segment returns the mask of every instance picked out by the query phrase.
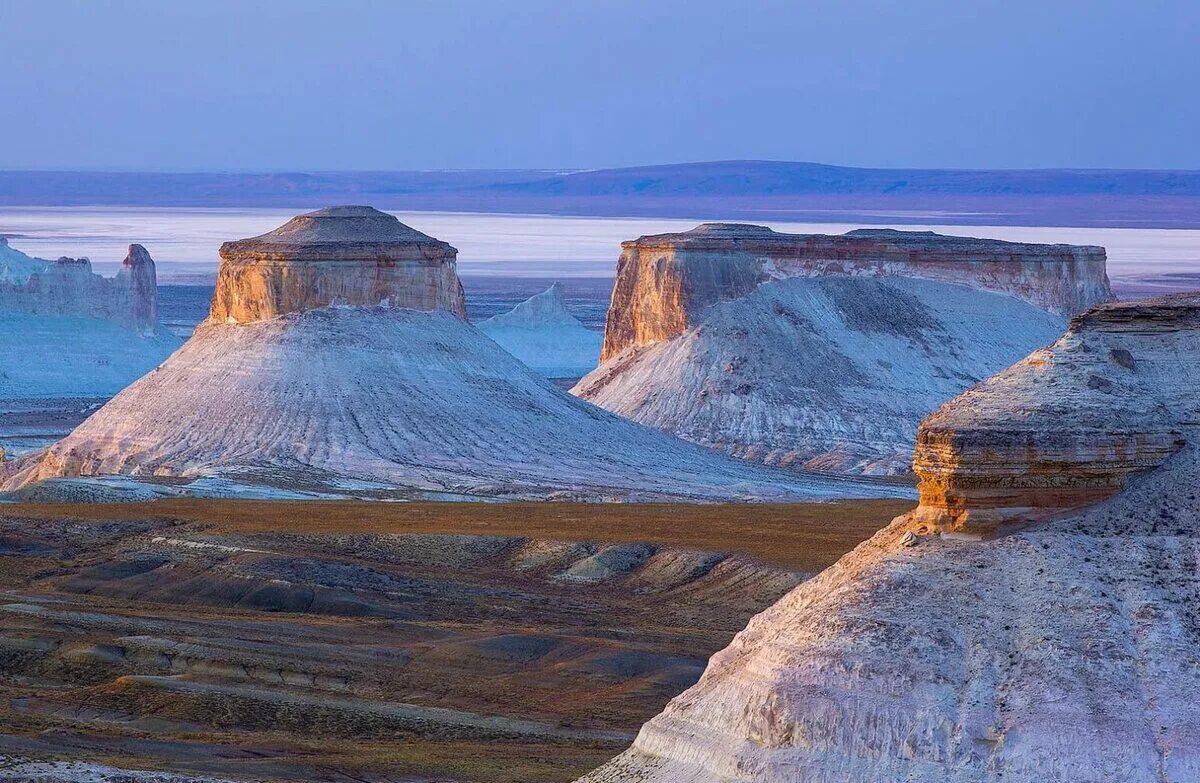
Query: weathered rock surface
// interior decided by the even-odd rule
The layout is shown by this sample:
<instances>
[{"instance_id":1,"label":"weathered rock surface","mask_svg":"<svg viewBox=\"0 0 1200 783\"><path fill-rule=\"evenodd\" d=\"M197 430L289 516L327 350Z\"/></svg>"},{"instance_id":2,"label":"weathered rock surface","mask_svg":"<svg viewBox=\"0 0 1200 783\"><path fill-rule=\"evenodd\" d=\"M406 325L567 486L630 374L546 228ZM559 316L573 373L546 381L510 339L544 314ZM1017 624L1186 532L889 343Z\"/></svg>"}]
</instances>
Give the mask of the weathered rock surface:
<instances>
[{"instance_id":1,"label":"weathered rock surface","mask_svg":"<svg viewBox=\"0 0 1200 783\"><path fill-rule=\"evenodd\" d=\"M0 283L14 283L23 284L28 280L29 276L36 272L42 272L52 263L46 260L30 256L12 247L6 237L0 236Z\"/></svg>"},{"instance_id":2,"label":"weathered rock surface","mask_svg":"<svg viewBox=\"0 0 1200 783\"><path fill-rule=\"evenodd\" d=\"M365 205L328 208L298 216L276 230L260 236L223 244L220 250L221 263L209 320L218 323L249 323L285 314L334 305L390 306L420 310L447 310L465 319L465 296L456 272L456 249L405 225L392 216Z\"/></svg>"},{"instance_id":3,"label":"weathered rock surface","mask_svg":"<svg viewBox=\"0 0 1200 783\"><path fill-rule=\"evenodd\" d=\"M22 436L29 430L24 424L9 428L8 414L20 415L22 405L32 404L35 408L47 399L108 398L162 362L182 342L158 324L155 263L141 245L131 245L119 273L110 279L93 273L88 259L61 258L54 262L33 258L11 248L0 238L0 399L11 405L0 417L0 427L6 435Z\"/></svg>"},{"instance_id":4,"label":"weathered rock surface","mask_svg":"<svg viewBox=\"0 0 1200 783\"><path fill-rule=\"evenodd\" d=\"M464 321L445 311L339 307L310 310L244 325L206 324L160 368L128 387L64 439L39 455L5 464L0 484L9 491L47 478L114 474L173 477L255 474L279 487L334 486L347 477L424 491L519 497L742 499L897 495L897 488L778 473L724 457L601 410L564 392L530 370Z\"/></svg>"},{"instance_id":5,"label":"weathered rock surface","mask_svg":"<svg viewBox=\"0 0 1200 783\"><path fill-rule=\"evenodd\" d=\"M1078 318L1063 340L949 404L925 424L918 455L936 432L971 433L948 440L962 455L954 460L918 456L923 507L903 517L760 615L723 651L714 656L699 683L643 727L631 750L582 780L592 783L1107 783L1187 783L1200 779L1200 612L1196 563L1200 555L1200 446L1192 436L1198 402L1195 297L1100 307ZM1005 520L1028 523L987 539L942 535L928 523L946 510L924 484L931 465L949 486L1004 474L989 486L1042 486L1043 456L1058 469L1062 487L1083 486L1050 518L1024 493L1006 508ZM993 508L996 495L963 493L965 510ZM1088 508L1063 509L1109 496Z\"/></svg>"},{"instance_id":6,"label":"weathered rock surface","mask_svg":"<svg viewBox=\"0 0 1200 783\"><path fill-rule=\"evenodd\" d=\"M477 328L538 373L551 378L577 379L596 367L602 341L602 335L586 327L566 309L563 286L556 282L549 289L526 300L508 312L499 314L476 324Z\"/></svg>"},{"instance_id":7,"label":"weathered rock surface","mask_svg":"<svg viewBox=\"0 0 1200 783\"><path fill-rule=\"evenodd\" d=\"M898 495L903 489L772 471L732 460L621 418L575 398L542 379L461 318L461 289L450 257L438 256L435 277L387 275L387 306L351 306L330 292L363 292L364 266L355 259L381 235L418 235L389 218L352 209L315 212L296 225L301 236L319 236L319 274L304 267L276 267L283 287L263 298L237 297L259 288L233 287L238 280L265 280L236 253L224 258L213 311L244 314L246 323L211 317L167 362L119 394L58 444L0 468L0 484L8 491L50 478L109 475L191 478L221 474L286 488L356 486L348 478L416 491L514 497L746 499ZM441 249L447 247L429 238L408 247ZM453 294L445 307L435 306L448 291ZM331 298L342 306L316 306ZM349 262L338 260L345 245Z\"/></svg>"},{"instance_id":8,"label":"weathered rock surface","mask_svg":"<svg viewBox=\"0 0 1200 783\"><path fill-rule=\"evenodd\" d=\"M0 237L0 312L35 315L78 316L106 319L143 334L154 334L158 331L156 274L155 263L142 245L132 244L117 276L109 278L93 273L89 259L63 257L53 262L32 258L11 248Z\"/></svg>"},{"instance_id":9,"label":"weathered rock surface","mask_svg":"<svg viewBox=\"0 0 1200 783\"><path fill-rule=\"evenodd\" d=\"M690 327L671 339L622 352L582 379L572 393L615 413L743 459L786 467L879 474L908 472L918 423L942 402L1051 341L1063 331L1065 320L1013 297L946 283L901 277L826 276L768 281L739 299L715 303Z\"/></svg>"},{"instance_id":10,"label":"weathered rock surface","mask_svg":"<svg viewBox=\"0 0 1200 783\"><path fill-rule=\"evenodd\" d=\"M1011 295L1065 317L1111 299L1102 247L1018 243L893 230L856 230L840 236L782 234L757 225L706 223L688 232L647 236L623 244L601 358L603 362L629 347L647 345L676 336L697 324L706 310L719 301L741 297L765 281L782 278L830 275L909 276L961 284Z\"/></svg>"},{"instance_id":11,"label":"weathered rock surface","mask_svg":"<svg viewBox=\"0 0 1200 783\"><path fill-rule=\"evenodd\" d=\"M1063 338L946 404L921 425L913 466L919 475L923 516L937 526L983 532L1010 519L1025 520L1096 502L1120 490L1131 475L1157 467L1194 435L1200 416L1200 295L1183 295L1099 306L1074 319Z\"/></svg>"}]
</instances>

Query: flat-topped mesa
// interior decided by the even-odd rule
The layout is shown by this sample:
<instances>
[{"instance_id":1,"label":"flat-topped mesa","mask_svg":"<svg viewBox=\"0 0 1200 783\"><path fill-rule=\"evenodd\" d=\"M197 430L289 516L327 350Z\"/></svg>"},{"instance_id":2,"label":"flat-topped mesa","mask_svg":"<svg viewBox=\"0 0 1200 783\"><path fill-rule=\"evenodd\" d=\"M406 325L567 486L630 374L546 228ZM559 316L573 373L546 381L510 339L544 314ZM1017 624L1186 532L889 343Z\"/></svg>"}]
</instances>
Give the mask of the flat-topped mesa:
<instances>
[{"instance_id":1,"label":"flat-topped mesa","mask_svg":"<svg viewBox=\"0 0 1200 783\"><path fill-rule=\"evenodd\" d=\"M653 235L622 243L616 282L607 321L602 362L629 347L651 344L680 334L696 323L706 309L717 302L742 297L761 283L773 279L830 275L900 275L961 284L1014 296L1060 315L1069 316L1112 299L1106 272L1106 257L1103 247L1022 243L883 229L861 229L841 235L801 235L778 233L767 227L743 224L709 223L683 233Z\"/></svg>"},{"instance_id":2,"label":"flat-topped mesa","mask_svg":"<svg viewBox=\"0 0 1200 783\"><path fill-rule=\"evenodd\" d=\"M156 273L154 261L143 246L136 244L129 245L127 254L117 275L110 279L94 273L89 259L61 257L52 262L31 258L11 249L4 243L0 249L16 257L0 276L0 312L15 312L36 315L85 316L109 320L143 334L153 334L158 330Z\"/></svg>"},{"instance_id":3,"label":"flat-topped mesa","mask_svg":"<svg viewBox=\"0 0 1200 783\"><path fill-rule=\"evenodd\" d=\"M1099 306L1073 319L1066 334L1054 343L945 404L920 425L913 464L920 479L920 503L915 519L936 528L985 534L1011 520L1037 520L1103 500L1119 491L1131 476L1157 467L1195 436L1200 410L1200 293Z\"/></svg>"},{"instance_id":4,"label":"flat-topped mesa","mask_svg":"<svg viewBox=\"0 0 1200 783\"><path fill-rule=\"evenodd\" d=\"M368 206L343 206L328 208L298 216L272 232L257 237L224 243L219 250L221 262L209 320L215 323L252 323L285 314L336 305L387 306L426 311L447 310L462 318L466 317L464 292L456 271L456 248L408 227L392 216Z\"/></svg>"}]
</instances>

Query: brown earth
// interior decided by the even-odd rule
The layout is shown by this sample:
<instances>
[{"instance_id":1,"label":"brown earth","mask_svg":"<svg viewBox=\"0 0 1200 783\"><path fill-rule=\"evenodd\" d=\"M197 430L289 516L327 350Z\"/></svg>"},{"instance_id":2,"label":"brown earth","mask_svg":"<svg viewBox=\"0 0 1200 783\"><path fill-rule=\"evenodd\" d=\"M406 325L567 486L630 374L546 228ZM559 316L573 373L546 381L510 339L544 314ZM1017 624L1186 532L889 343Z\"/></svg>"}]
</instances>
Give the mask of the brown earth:
<instances>
[{"instance_id":1,"label":"brown earth","mask_svg":"<svg viewBox=\"0 0 1200 783\"><path fill-rule=\"evenodd\" d=\"M806 504L637 504L424 502L408 503L221 500L183 498L139 503L81 504L15 504L1 507L5 516L54 517L101 521L168 519L197 524L214 533L259 533L281 531L316 534L356 533L440 533L523 536L559 540L639 541L695 549L736 552L772 565L813 572L823 569L895 517L913 509L913 501L891 499L840 501Z\"/></svg>"},{"instance_id":2,"label":"brown earth","mask_svg":"<svg viewBox=\"0 0 1200 783\"><path fill-rule=\"evenodd\" d=\"M0 754L105 762L116 766L267 780L338 780L567 781L614 755L629 743L638 726L698 677L709 655L724 646L750 617L912 505L879 501L784 506L374 503L174 500L131 505L5 506L0 513Z\"/></svg>"}]
</instances>

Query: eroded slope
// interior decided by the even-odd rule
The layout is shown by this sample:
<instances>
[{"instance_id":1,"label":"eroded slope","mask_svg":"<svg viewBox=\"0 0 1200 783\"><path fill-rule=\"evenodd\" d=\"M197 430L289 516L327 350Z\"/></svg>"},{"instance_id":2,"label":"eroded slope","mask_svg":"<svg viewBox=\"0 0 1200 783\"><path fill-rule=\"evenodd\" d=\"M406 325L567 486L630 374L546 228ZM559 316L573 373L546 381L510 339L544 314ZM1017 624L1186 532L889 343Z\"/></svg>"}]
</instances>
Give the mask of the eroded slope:
<instances>
[{"instance_id":1,"label":"eroded slope","mask_svg":"<svg viewBox=\"0 0 1200 783\"><path fill-rule=\"evenodd\" d=\"M8 490L50 478L112 474L189 478L220 473L279 486L322 485L354 490L354 481L372 480L386 487L487 496L643 499L666 497L684 499L895 496L904 490L876 485L779 473L730 460L608 413L553 387L451 312L332 306L248 324L206 324L166 363L122 392L63 440L41 454L0 467Z\"/></svg>"},{"instance_id":2,"label":"eroded slope","mask_svg":"<svg viewBox=\"0 0 1200 783\"><path fill-rule=\"evenodd\" d=\"M888 474L908 471L918 423L945 400L1056 338L1065 324L1061 318L1013 298L960 286L916 279L833 276L784 280L763 284L742 298L713 305L696 325L677 337L620 353L583 379L572 392L616 413L747 460L799 468Z\"/></svg>"},{"instance_id":3,"label":"eroded slope","mask_svg":"<svg viewBox=\"0 0 1200 783\"><path fill-rule=\"evenodd\" d=\"M643 728L631 750L583 780L689 783L910 781L914 783L1186 783L1200 778L1200 647L1200 525L1197 363L1197 299L1171 297L1100 307L1080 316L1061 340L948 404L924 423L915 462L921 481L921 505L759 616L712 660L702 680Z\"/></svg>"}]
</instances>

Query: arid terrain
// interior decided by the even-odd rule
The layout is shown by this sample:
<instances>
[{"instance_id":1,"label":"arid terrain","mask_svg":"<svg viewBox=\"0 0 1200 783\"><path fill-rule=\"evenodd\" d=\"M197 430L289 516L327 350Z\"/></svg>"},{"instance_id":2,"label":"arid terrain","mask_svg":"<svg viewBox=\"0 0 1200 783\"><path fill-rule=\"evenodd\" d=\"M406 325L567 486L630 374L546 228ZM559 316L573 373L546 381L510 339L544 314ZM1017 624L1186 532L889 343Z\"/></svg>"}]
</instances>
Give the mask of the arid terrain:
<instances>
[{"instance_id":1,"label":"arid terrain","mask_svg":"<svg viewBox=\"0 0 1200 783\"><path fill-rule=\"evenodd\" d=\"M359 781L569 781L626 748L639 726L698 678L710 654L726 645L751 617L912 505L901 500L798 505L371 504L177 500L132 505L4 506L0 529L0 756L78 761L232 779Z\"/></svg>"}]
</instances>

